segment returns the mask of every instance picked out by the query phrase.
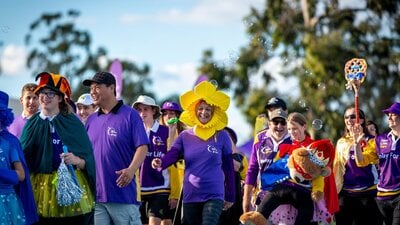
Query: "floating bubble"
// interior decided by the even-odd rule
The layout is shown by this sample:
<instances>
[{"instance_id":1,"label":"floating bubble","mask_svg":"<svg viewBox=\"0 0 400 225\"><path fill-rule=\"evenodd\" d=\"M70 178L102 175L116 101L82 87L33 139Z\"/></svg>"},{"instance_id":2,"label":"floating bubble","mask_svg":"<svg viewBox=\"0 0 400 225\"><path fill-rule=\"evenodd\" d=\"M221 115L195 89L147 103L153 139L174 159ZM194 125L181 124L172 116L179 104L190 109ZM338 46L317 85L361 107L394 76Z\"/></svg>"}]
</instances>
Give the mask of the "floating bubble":
<instances>
[{"instance_id":1,"label":"floating bubble","mask_svg":"<svg viewBox=\"0 0 400 225\"><path fill-rule=\"evenodd\" d=\"M312 122L312 128L315 130L320 130L323 126L323 121L319 119L314 119Z\"/></svg>"},{"instance_id":2,"label":"floating bubble","mask_svg":"<svg viewBox=\"0 0 400 225\"><path fill-rule=\"evenodd\" d=\"M298 101L300 107L305 108L306 108L307 105L305 100L304 99L300 99L299 102Z\"/></svg>"},{"instance_id":3,"label":"floating bubble","mask_svg":"<svg viewBox=\"0 0 400 225\"><path fill-rule=\"evenodd\" d=\"M326 85L323 83L319 83L318 85L318 89L322 90L323 92L326 88Z\"/></svg>"},{"instance_id":4,"label":"floating bubble","mask_svg":"<svg viewBox=\"0 0 400 225\"><path fill-rule=\"evenodd\" d=\"M304 76L309 77L313 75L312 71L307 69L304 71Z\"/></svg>"},{"instance_id":5,"label":"floating bubble","mask_svg":"<svg viewBox=\"0 0 400 225\"><path fill-rule=\"evenodd\" d=\"M218 82L217 81L213 79L214 80L210 80L210 83L216 88L218 88Z\"/></svg>"}]
</instances>

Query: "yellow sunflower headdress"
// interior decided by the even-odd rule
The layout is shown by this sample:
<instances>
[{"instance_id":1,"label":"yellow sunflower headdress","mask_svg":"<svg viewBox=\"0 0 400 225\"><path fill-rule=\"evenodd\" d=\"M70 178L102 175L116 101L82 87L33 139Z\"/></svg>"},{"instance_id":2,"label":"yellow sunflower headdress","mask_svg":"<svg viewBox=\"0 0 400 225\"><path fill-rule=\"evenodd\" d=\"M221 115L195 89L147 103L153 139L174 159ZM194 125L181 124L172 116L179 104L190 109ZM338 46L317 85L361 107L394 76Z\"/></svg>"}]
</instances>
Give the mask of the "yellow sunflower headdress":
<instances>
[{"instance_id":1,"label":"yellow sunflower headdress","mask_svg":"<svg viewBox=\"0 0 400 225\"><path fill-rule=\"evenodd\" d=\"M180 102L183 109L184 110L180 117L180 121L193 128L195 135L204 140L208 139L216 133L216 131L221 130L226 127L228 122L228 118L226 112L229 106L230 102L230 97L221 91L217 91L216 87L212 83L208 81L204 81L195 86L193 90L187 92L180 96ZM208 104L214 107L213 115L210 121L206 124L202 124L198 119L196 115L196 107L198 103L203 100Z\"/></svg>"}]
</instances>

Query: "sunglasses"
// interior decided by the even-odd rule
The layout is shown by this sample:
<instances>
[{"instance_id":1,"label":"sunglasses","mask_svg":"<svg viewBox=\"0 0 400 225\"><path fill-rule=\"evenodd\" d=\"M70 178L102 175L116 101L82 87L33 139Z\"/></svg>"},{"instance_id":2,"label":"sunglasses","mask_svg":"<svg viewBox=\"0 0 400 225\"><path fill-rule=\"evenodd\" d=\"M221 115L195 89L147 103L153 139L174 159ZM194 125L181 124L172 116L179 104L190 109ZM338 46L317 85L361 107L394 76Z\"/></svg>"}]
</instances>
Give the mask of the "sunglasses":
<instances>
[{"instance_id":1,"label":"sunglasses","mask_svg":"<svg viewBox=\"0 0 400 225\"><path fill-rule=\"evenodd\" d=\"M280 123L283 127L284 126L286 125L286 120L284 120L274 119L270 121L276 126Z\"/></svg>"},{"instance_id":2,"label":"sunglasses","mask_svg":"<svg viewBox=\"0 0 400 225\"><path fill-rule=\"evenodd\" d=\"M354 114L350 114L352 115L345 115L344 118L347 119L356 119L356 115Z\"/></svg>"}]
</instances>

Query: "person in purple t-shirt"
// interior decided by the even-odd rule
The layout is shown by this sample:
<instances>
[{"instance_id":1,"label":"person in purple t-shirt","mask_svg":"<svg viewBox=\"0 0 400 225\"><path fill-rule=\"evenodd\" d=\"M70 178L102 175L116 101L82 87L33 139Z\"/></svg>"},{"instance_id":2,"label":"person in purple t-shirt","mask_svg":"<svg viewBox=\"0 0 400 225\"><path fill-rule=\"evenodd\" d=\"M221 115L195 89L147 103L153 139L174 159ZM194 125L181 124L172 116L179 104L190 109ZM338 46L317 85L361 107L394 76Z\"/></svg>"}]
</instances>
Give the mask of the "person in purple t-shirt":
<instances>
[{"instance_id":1,"label":"person in purple t-shirt","mask_svg":"<svg viewBox=\"0 0 400 225\"><path fill-rule=\"evenodd\" d=\"M354 129L354 134L355 158L358 166L370 165L372 163L377 164L380 172L377 188L377 196L376 200L379 210L383 216L385 224L400 225L400 140L400 102L396 102L387 109L382 111L388 116L388 124L391 131L381 134L365 143L364 134L359 126ZM361 145L365 146L361 151Z\"/></svg>"},{"instance_id":2,"label":"person in purple t-shirt","mask_svg":"<svg viewBox=\"0 0 400 225\"><path fill-rule=\"evenodd\" d=\"M154 99L145 95L140 95L132 105L139 113L140 117L142 118L145 129L150 142L148 153L140 169L140 177L141 191L142 205L140 206L141 218L143 224L160 225L163 218L166 218L166 213L168 210L168 199L170 192L170 176L167 170L163 171L154 170L151 165L153 159L156 158L162 157L167 151L168 127L159 124L157 120L160 115L160 107L156 104Z\"/></svg>"},{"instance_id":3,"label":"person in purple t-shirt","mask_svg":"<svg viewBox=\"0 0 400 225\"><path fill-rule=\"evenodd\" d=\"M23 108L22 114L15 118L12 124L8 127L8 131L17 137L20 138L23 128L27 120L34 114L38 112L39 108L39 102L38 95L34 93L35 88L36 90L37 84L33 83L26 83L22 88L21 93L20 102Z\"/></svg>"},{"instance_id":4,"label":"person in purple t-shirt","mask_svg":"<svg viewBox=\"0 0 400 225\"><path fill-rule=\"evenodd\" d=\"M181 132L172 147L162 159L153 159L153 168L165 169L182 158L185 160L185 166L183 186L183 225L217 224L222 210L230 208L235 200L235 190L234 171L232 155L232 145L231 140L227 131L223 130L227 123L227 118L226 111L229 105L230 97L220 91L217 91L215 86L206 80L195 86L194 91L188 91L180 97L181 104L184 111L181 115L180 120L192 128Z\"/></svg>"},{"instance_id":5,"label":"person in purple t-shirt","mask_svg":"<svg viewBox=\"0 0 400 225\"><path fill-rule=\"evenodd\" d=\"M378 180L378 173L375 165L369 164L359 168L356 164L355 157L353 131L356 126L360 126L365 134L366 140L373 138L368 132L366 125L366 118L363 111L359 110L359 124L356 124L356 109L352 106L345 109L344 116L345 130L344 134L337 142L333 169L339 200L339 210L335 215L337 225L354 224L354 225L371 224L381 224L378 209L375 201L376 191L376 187Z\"/></svg>"},{"instance_id":6,"label":"person in purple t-shirt","mask_svg":"<svg viewBox=\"0 0 400 225\"><path fill-rule=\"evenodd\" d=\"M96 167L96 191L95 224L105 225L118 224L141 225L139 207L140 205L138 189L138 185L136 182L135 175L146 156L149 142L141 119L137 111L116 98L116 81L113 75L108 72L97 72L91 80L84 80L82 85L90 86L90 93L95 104L99 107L98 111L90 115L86 122L85 126L92 144Z\"/></svg>"}]
</instances>

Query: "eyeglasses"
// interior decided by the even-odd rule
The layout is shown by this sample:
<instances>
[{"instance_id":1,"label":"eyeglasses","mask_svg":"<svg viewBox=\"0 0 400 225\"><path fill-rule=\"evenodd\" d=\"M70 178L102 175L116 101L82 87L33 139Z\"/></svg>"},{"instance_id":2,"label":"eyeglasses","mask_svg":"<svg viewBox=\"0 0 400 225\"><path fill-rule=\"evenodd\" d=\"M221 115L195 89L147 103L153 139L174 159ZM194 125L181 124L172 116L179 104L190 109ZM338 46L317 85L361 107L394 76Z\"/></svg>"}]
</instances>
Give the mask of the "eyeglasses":
<instances>
[{"instance_id":1,"label":"eyeglasses","mask_svg":"<svg viewBox=\"0 0 400 225\"><path fill-rule=\"evenodd\" d=\"M49 92L43 91L42 91L38 94L40 95L44 95L48 97L49 98L54 98L56 94L55 92L47 91Z\"/></svg>"},{"instance_id":2,"label":"eyeglasses","mask_svg":"<svg viewBox=\"0 0 400 225\"><path fill-rule=\"evenodd\" d=\"M270 121L276 126L280 123L283 127L284 126L286 125L286 120L281 120L277 119L279 120L274 119Z\"/></svg>"},{"instance_id":3,"label":"eyeglasses","mask_svg":"<svg viewBox=\"0 0 400 225\"><path fill-rule=\"evenodd\" d=\"M347 119L356 119L356 115L354 114L350 114L352 115L345 115L344 118Z\"/></svg>"}]
</instances>

